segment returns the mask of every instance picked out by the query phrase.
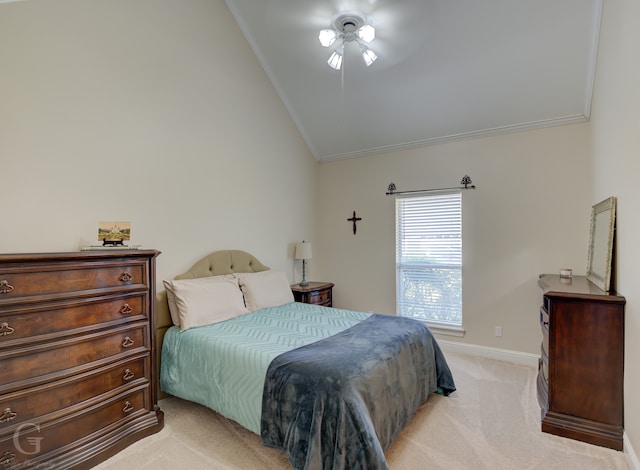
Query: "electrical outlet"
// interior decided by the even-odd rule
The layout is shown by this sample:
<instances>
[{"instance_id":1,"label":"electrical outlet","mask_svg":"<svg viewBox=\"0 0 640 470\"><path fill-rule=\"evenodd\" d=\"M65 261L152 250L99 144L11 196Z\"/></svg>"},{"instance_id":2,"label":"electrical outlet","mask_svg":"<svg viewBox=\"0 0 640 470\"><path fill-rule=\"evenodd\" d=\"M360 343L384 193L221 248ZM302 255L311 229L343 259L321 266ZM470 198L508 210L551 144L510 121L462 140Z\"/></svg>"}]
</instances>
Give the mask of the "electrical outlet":
<instances>
[{"instance_id":1,"label":"electrical outlet","mask_svg":"<svg viewBox=\"0 0 640 470\"><path fill-rule=\"evenodd\" d=\"M498 337L502 337L502 327L500 326L496 326L495 329L495 336Z\"/></svg>"}]
</instances>

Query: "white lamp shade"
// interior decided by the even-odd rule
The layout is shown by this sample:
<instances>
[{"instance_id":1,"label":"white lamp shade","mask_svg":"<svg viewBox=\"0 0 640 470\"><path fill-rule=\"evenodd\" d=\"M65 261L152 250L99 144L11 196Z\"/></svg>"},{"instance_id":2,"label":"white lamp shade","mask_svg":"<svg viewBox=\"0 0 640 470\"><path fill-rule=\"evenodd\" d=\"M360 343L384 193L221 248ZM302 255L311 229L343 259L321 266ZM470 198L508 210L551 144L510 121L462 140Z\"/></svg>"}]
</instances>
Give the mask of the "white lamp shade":
<instances>
[{"instance_id":1,"label":"white lamp shade","mask_svg":"<svg viewBox=\"0 0 640 470\"><path fill-rule=\"evenodd\" d=\"M362 53L363 58L365 62L365 64L368 68L377 58L377 56L372 50L368 49L365 49Z\"/></svg>"},{"instance_id":2,"label":"white lamp shade","mask_svg":"<svg viewBox=\"0 0 640 470\"><path fill-rule=\"evenodd\" d=\"M328 29L324 29L320 31L319 36L319 40L322 46L325 47L329 47L333 44L337 37L337 35L336 31Z\"/></svg>"},{"instance_id":3,"label":"white lamp shade","mask_svg":"<svg viewBox=\"0 0 640 470\"><path fill-rule=\"evenodd\" d=\"M306 242L296 243L295 255L295 259L300 259L305 260L312 259L312 250L311 243Z\"/></svg>"},{"instance_id":4,"label":"white lamp shade","mask_svg":"<svg viewBox=\"0 0 640 470\"><path fill-rule=\"evenodd\" d=\"M360 28L358 32L358 36L364 41L367 43L369 43L375 39L375 28L370 25L366 24Z\"/></svg>"},{"instance_id":5,"label":"white lamp shade","mask_svg":"<svg viewBox=\"0 0 640 470\"><path fill-rule=\"evenodd\" d=\"M331 55L327 62L328 63L330 67L336 70L340 70L341 68L342 63L343 59L342 51L334 51Z\"/></svg>"}]
</instances>

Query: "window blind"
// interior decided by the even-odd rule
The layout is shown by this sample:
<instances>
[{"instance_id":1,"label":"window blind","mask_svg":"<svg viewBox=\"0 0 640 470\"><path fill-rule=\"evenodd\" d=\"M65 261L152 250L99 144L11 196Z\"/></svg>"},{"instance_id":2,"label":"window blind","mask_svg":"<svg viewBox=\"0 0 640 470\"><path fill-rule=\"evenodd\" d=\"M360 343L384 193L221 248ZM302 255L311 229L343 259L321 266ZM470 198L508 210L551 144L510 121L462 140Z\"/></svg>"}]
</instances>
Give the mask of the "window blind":
<instances>
[{"instance_id":1,"label":"window blind","mask_svg":"<svg viewBox=\"0 0 640 470\"><path fill-rule=\"evenodd\" d=\"M399 315L445 325L462 326L462 201L460 189L416 196L396 197L396 225L397 309Z\"/></svg>"}]
</instances>

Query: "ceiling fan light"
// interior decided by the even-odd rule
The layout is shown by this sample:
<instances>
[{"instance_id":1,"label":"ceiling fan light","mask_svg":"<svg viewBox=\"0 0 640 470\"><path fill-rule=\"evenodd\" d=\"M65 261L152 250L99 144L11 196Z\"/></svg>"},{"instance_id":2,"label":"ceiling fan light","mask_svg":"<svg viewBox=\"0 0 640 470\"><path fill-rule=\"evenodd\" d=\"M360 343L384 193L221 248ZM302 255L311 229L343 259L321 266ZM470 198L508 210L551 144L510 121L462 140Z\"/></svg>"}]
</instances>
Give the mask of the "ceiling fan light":
<instances>
[{"instance_id":1,"label":"ceiling fan light","mask_svg":"<svg viewBox=\"0 0 640 470\"><path fill-rule=\"evenodd\" d=\"M362 55L366 66L369 67L377 59L377 55L371 50L367 48L362 51Z\"/></svg>"},{"instance_id":2,"label":"ceiling fan light","mask_svg":"<svg viewBox=\"0 0 640 470\"><path fill-rule=\"evenodd\" d=\"M324 47L328 47L332 45L335 41L337 36L336 31L329 29L324 29L320 31L319 36L319 40L322 46Z\"/></svg>"},{"instance_id":3,"label":"ceiling fan light","mask_svg":"<svg viewBox=\"0 0 640 470\"><path fill-rule=\"evenodd\" d=\"M365 24L365 25L361 27L358 31L358 37L364 41L364 42L369 43L375 39L375 29L372 25Z\"/></svg>"},{"instance_id":4,"label":"ceiling fan light","mask_svg":"<svg viewBox=\"0 0 640 470\"><path fill-rule=\"evenodd\" d=\"M340 70L343 59L343 56L341 52L335 51L334 51L329 58L327 62L330 67L336 70Z\"/></svg>"}]
</instances>

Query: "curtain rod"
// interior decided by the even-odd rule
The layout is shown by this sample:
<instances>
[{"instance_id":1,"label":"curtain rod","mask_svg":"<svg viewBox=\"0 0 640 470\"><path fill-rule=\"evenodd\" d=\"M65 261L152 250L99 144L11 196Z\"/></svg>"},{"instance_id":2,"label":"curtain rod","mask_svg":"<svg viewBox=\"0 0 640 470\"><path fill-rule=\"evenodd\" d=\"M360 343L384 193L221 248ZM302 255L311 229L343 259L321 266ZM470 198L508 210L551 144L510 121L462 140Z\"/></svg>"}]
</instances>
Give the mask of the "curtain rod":
<instances>
[{"instance_id":1,"label":"curtain rod","mask_svg":"<svg viewBox=\"0 0 640 470\"><path fill-rule=\"evenodd\" d=\"M458 187L440 188L417 190L400 191L396 191L396 186L392 181L388 186L387 190L386 195L395 195L413 193L418 193L427 192L448 190L457 189L476 189L476 186L472 184L471 178L467 175L465 175L460 182L463 186Z\"/></svg>"}]
</instances>

